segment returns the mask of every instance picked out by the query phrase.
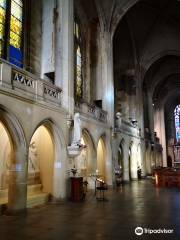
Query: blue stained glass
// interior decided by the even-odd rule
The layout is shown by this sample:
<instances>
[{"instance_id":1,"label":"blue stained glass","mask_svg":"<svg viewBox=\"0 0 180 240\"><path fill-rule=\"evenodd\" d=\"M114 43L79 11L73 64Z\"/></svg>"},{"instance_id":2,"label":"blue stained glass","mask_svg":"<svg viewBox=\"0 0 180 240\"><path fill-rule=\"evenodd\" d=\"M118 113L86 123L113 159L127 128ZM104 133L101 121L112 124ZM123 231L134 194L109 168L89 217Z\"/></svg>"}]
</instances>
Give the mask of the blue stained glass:
<instances>
[{"instance_id":1,"label":"blue stained glass","mask_svg":"<svg viewBox=\"0 0 180 240\"><path fill-rule=\"evenodd\" d=\"M175 124L176 134L176 140L179 141L180 139L180 105L177 105L174 111Z\"/></svg>"},{"instance_id":2,"label":"blue stained glass","mask_svg":"<svg viewBox=\"0 0 180 240\"><path fill-rule=\"evenodd\" d=\"M176 137L178 141L180 138L180 128L177 128L176 131Z\"/></svg>"},{"instance_id":3,"label":"blue stained glass","mask_svg":"<svg viewBox=\"0 0 180 240\"><path fill-rule=\"evenodd\" d=\"M21 50L14 47L10 45L9 58L11 63L17 66L22 68L23 66L23 54Z\"/></svg>"}]
</instances>

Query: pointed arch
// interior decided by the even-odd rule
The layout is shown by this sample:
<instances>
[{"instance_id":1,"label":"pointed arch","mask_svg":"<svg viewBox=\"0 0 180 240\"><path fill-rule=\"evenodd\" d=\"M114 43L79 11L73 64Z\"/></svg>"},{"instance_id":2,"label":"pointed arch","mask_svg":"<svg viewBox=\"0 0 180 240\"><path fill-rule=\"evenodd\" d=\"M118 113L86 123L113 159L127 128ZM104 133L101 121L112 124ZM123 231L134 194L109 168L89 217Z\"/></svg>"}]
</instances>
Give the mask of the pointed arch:
<instances>
[{"instance_id":1,"label":"pointed arch","mask_svg":"<svg viewBox=\"0 0 180 240\"><path fill-rule=\"evenodd\" d=\"M63 132L58 124L51 118L47 118L38 123L33 132L32 131L31 139L36 131L39 127L43 126L46 128L50 135L52 140L54 151L53 163L52 168L53 166L52 184L52 188L50 192L49 192L52 196L53 199L62 199L66 197L66 177L67 179L66 172L66 167L67 161L66 163L67 153L65 141L65 140Z\"/></svg>"},{"instance_id":2,"label":"pointed arch","mask_svg":"<svg viewBox=\"0 0 180 240\"><path fill-rule=\"evenodd\" d=\"M27 194L27 186L26 182L27 172L27 144L25 135L22 127L19 121L15 115L10 110L5 107L1 105L0 106L0 120L3 124L4 125L11 140L12 140L13 156L12 162L10 163L9 170L8 196L8 210L9 212L20 211L24 211L26 208Z\"/></svg>"}]
</instances>

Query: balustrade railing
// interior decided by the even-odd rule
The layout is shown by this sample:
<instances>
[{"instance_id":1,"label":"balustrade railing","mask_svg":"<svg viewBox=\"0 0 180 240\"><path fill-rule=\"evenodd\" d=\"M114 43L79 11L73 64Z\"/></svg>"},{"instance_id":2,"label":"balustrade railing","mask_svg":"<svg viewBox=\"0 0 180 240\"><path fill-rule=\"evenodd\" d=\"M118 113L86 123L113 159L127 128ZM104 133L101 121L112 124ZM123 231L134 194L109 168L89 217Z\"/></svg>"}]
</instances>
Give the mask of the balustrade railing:
<instances>
[{"instance_id":1,"label":"balustrade railing","mask_svg":"<svg viewBox=\"0 0 180 240\"><path fill-rule=\"evenodd\" d=\"M2 61L0 63L0 87L2 87L4 91L9 91L9 88L13 90L15 94L20 94L24 96L22 97L30 97L34 99L43 101L57 103L55 104L61 105L62 91L60 88L48 82L38 78L34 75L22 69L19 69L12 65L6 62Z\"/></svg>"},{"instance_id":2,"label":"balustrade railing","mask_svg":"<svg viewBox=\"0 0 180 240\"><path fill-rule=\"evenodd\" d=\"M13 65L1 59L0 64L0 90L9 92L10 91L15 94L22 97L31 99L39 101L52 102L56 104L61 105L62 94L62 90L58 87L48 82L38 78L34 75L22 69L20 69ZM104 123L108 122L107 121L107 112L96 106L92 104L76 102L75 107L79 113L83 113L89 117Z\"/></svg>"},{"instance_id":3,"label":"balustrade railing","mask_svg":"<svg viewBox=\"0 0 180 240\"><path fill-rule=\"evenodd\" d=\"M141 137L141 132L137 125L133 124L133 123L126 120L121 117L120 116L117 120L116 118L116 124L115 131L118 132L122 132L128 134L130 134L137 137Z\"/></svg>"},{"instance_id":4,"label":"balustrade railing","mask_svg":"<svg viewBox=\"0 0 180 240\"><path fill-rule=\"evenodd\" d=\"M78 102L76 102L75 107L76 107L76 111L77 111L93 118L101 122L106 123L107 121L107 112L96 106L95 105L83 102L82 103Z\"/></svg>"}]
</instances>

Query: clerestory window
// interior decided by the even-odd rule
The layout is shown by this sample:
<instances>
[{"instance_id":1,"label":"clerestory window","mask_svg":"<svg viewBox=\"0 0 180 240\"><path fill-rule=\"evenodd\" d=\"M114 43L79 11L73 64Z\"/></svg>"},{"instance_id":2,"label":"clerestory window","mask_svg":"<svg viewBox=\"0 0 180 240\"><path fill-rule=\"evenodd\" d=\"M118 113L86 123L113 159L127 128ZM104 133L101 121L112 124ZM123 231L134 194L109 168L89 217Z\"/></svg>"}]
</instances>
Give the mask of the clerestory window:
<instances>
[{"instance_id":1,"label":"clerestory window","mask_svg":"<svg viewBox=\"0 0 180 240\"><path fill-rule=\"evenodd\" d=\"M74 71L75 81L74 88L75 86L75 97L78 101L78 99L82 99L83 95L83 78L82 67L83 63L82 58L82 38L80 30L80 27L77 21L75 21L74 24L74 40L75 58L75 67Z\"/></svg>"}]
</instances>

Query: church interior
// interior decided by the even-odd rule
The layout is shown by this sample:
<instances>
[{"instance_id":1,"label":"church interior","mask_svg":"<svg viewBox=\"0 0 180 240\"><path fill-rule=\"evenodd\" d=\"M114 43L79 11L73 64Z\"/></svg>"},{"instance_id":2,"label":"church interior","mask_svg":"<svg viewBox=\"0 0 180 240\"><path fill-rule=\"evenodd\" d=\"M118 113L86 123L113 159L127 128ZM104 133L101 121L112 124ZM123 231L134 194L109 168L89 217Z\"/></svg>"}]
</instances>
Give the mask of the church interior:
<instances>
[{"instance_id":1,"label":"church interior","mask_svg":"<svg viewBox=\"0 0 180 240\"><path fill-rule=\"evenodd\" d=\"M93 239L135 239L139 233L136 228L140 227L144 235L149 234L148 229L174 229L166 234L167 239L179 239L180 219L178 215L180 194L180 35L180 0L24 0L0 0L0 236L3 240L16 239ZM33 221L38 226L34 229Z\"/></svg>"}]
</instances>

